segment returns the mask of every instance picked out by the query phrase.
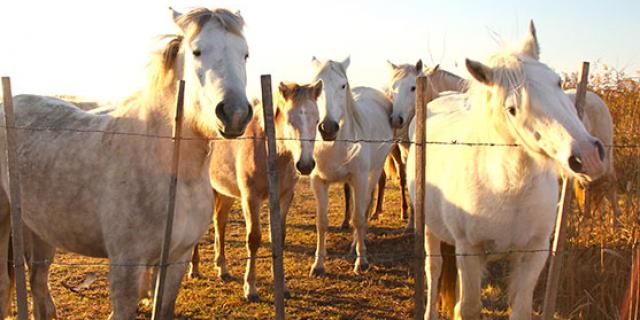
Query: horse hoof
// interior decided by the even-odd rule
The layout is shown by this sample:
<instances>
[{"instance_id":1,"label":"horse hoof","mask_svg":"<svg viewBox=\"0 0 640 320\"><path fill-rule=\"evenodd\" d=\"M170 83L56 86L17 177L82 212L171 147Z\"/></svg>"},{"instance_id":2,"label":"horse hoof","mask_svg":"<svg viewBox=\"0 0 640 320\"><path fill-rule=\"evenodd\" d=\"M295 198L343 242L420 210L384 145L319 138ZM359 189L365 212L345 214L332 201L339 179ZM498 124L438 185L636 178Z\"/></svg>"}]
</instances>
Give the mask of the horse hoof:
<instances>
[{"instance_id":1,"label":"horse hoof","mask_svg":"<svg viewBox=\"0 0 640 320\"><path fill-rule=\"evenodd\" d=\"M286 290L284 293L284 298L286 299L290 299L292 296L289 290Z\"/></svg>"},{"instance_id":2,"label":"horse hoof","mask_svg":"<svg viewBox=\"0 0 640 320\"><path fill-rule=\"evenodd\" d=\"M220 274L219 279L220 277L220 280L224 282L228 282L232 280L233 279L231 275L228 273L222 273L224 274Z\"/></svg>"},{"instance_id":3,"label":"horse hoof","mask_svg":"<svg viewBox=\"0 0 640 320\"><path fill-rule=\"evenodd\" d=\"M260 300L259 295L258 293L251 293L253 294L249 294L245 297L247 301L247 302L251 303L258 302Z\"/></svg>"},{"instance_id":4,"label":"horse hoof","mask_svg":"<svg viewBox=\"0 0 640 320\"><path fill-rule=\"evenodd\" d=\"M379 219L379 212L376 212L372 215L371 216L369 220L371 221L374 221Z\"/></svg>"},{"instance_id":5,"label":"horse hoof","mask_svg":"<svg viewBox=\"0 0 640 320\"><path fill-rule=\"evenodd\" d=\"M355 274L360 275L364 274L365 273L369 270L369 263L364 262L366 263L356 264L356 265L354 269Z\"/></svg>"},{"instance_id":6,"label":"horse hoof","mask_svg":"<svg viewBox=\"0 0 640 320\"><path fill-rule=\"evenodd\" d=\"M199 279L203 278L201 274L199 273L201 272L193 272L193 271L189 273L188 278L191 279Z\"/></svg>"},{"instance_id":7,"label":"horse hoof","mask_svg":"<svg viewBox=\"0 0 640 320\"><path fill-rule=\"evenodd\" d=\"M321 277L325 275L325 269L323 268L312 268L310 272L310 276L313 277Z\"/></svg>"},{"instance_id":8,"label":"horse hoof","mask_svg":"<svg viewBox=\"0 0 640 320\"><path fill-rule=\"evenodd\" d=\"M342 223L340 227L340 230L349 230L350 227L348 222L344 223Z\"/></svg>"}]
</instances>

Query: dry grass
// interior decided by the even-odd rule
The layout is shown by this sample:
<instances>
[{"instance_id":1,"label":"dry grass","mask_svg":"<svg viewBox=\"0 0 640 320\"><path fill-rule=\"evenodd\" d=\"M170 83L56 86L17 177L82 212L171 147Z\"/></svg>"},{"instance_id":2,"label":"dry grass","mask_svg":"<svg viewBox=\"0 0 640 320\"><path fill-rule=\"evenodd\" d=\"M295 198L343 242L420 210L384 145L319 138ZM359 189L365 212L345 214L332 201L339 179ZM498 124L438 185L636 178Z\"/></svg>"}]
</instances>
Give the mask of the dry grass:
<instances>
[{"instance_id":1,"label":"dry grass","mask_svg":"<svg viewBox=\"0 0 640 320\"><path fill-rule=\"evenodd\" d=\"M290 212L285 262L286 279L293 296L286 304L286 312L291 319L404 319L412 317L413 271L411 259L404 257L413 251L413 237L402 234L403 224L399 219L399 190L395 183L388 184L386 211L379 220L371 224L368 245L372 270L362 277L352 273L353 261L345 258L331 258L326 265L328 275L320 279L307 276L315 251L315 204L306 180L302 180ZM618 174L619 203L624 214L615 218L606 202L594 215L586 217L575 208L569 222L569 241L558 298L558 319L615 319L628 282L631 246L638 241L640 198L640 148L620 148L615 151L615 164ZM177 314L184 319L237 318L273 318L273 301L269 258L258 263L260 303L246 303L242 296L242 278L246 261L233 259L244 257L244 223L237 205L230 216L232 220L228 228L227 254L230 271L235 278L225 283L215 277L213 267L213 243L211 230L203 240L201 269L205 279L185 280L177 302ZM107 318L110 308L105 267L53 266L51 277L51 286L61 319ZM615 71L606 71L591 78L592 89L604 98L610 108L615 124L616 144L640 145L640 84ZM484 318L504 318L508 316L505 294L505 283L508 275L504 264L496 263L490 266L483 296ZM337 229L342 217L343 201L340 188L334 186L331 190L330 216L329 253L338 255L347 254L352 233ZM87 288L76 292L69 289L82 282L86 275L95 272L98 279ZM535 309L540 311L544 289L546 269L536 289ZM56 261L66 263L98 261L60 253ZM263 245L260 254L269 253L267 218L263 215ZM138 318L150 318L150 305L141 303ZM576 75L568 75L566 85L575 85ZM388 259L389 254L399 254L399 259Z\"/></svg>"}]
</instances>

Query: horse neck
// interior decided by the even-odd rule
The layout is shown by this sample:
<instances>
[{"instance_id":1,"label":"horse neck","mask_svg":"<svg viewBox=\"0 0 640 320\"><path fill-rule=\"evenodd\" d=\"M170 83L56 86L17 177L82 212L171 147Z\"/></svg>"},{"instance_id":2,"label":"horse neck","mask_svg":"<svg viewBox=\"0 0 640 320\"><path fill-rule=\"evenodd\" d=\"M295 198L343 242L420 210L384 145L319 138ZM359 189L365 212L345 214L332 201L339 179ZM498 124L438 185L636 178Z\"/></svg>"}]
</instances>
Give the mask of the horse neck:
<instances>
[{"instance_id":1,"label":"horse neck","mask_svg":"<svg viewBox=\"0 0 640 320\"><path fill-rule=\"evenodd\" d=\"M260 143L264 143L265 149L266 150L267 137L263 113L263 108L262 104L259 104L254 107L254 116L250 123L247 126L245 136L252 136ZM289 137L284 137L278 134L284 131L284 123L275 119L275 113L274 115L274 126L276 138L276 152L278 160L290 156L290 151L286 147L286 142L283 138L291 138Z\"/></svg>"},{"instance_id":2,"label":"horse neck","mask_svg":"<svg viewBox=\"0 0 640 320\"><path fill-rule=\"evenodd\" d=\"M358 139L361 135L363 130L359 112L355 104L352 91L349 89L347 96L346 107L341 130L338 131L337 139L344 139L349 140Z\"/></svg>"},{"instance_id":3,"label":"horse neck","mask_svg":"<svg viewBox=\"0 0 640 320\"><path fill-rule=\"evenodd\" d=\"M158 164L162 167L170 168L174 145L168 137L172 136L175 123L175 94L168 94L163 97L150 100L142 96L131 98L113 112L115 117L121 119L120 123L129 123L126 128L120 128L115 130L125 130L129 132L141 133L150 137L145 139L131 139L132 143L142 143L146 149L159 158ZM199 132L193 122L192 118L185 115L182 127L181 137L185 139L180 142L180 160L179 174L182 179L200 178L203 167L208 165L209 151L209 139Z\"/></svg>"},{"instance_id":4,"label":"horse neck","mask_svg":"<svg viewBox=\"0 0 640 320\"><path fill-rule=\"evenodd\" d=\"M458 76L445 71L440 70L440 76L441 82L440 80L441 91L450 91L463 92L467 91L468 87L468 81L465 79Z\"/></svg>"},{"instance_id":5,"label":"horse neck","mask_svg":"<svg viewBox=\"0 0 640 320\"><path fill-rule=\"evenodd\" d=\"M541 156L531 154L522 146L511 146L517 143L507 129L501 127L491 115L486 106L477 107L471 106L467 119L470 130L466 141L480 143L492 143L498 146L474 146L470 147L476 158L474 162L478 164L480 168L486 168L486 181L498 188L506 187L512 192L517 192L529 186L531 182L537 175L547 173L551 168L547 159Z\"/></svg>"}]
</instances>

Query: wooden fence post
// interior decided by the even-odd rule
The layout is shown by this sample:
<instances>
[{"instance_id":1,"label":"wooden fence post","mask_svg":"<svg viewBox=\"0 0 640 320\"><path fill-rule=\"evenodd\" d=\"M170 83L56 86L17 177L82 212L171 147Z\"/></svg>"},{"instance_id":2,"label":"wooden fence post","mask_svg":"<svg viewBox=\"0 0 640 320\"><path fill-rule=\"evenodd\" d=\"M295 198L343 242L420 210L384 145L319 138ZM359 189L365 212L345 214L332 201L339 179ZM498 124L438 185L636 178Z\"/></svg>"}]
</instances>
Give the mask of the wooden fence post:
<instances>
[{"instance_id":1,"label":"wooden fence post","mask_svg":"<svg viewBox=\"0 0 640 320\"><path fill-rule=\"evenodd\" d=\"M283 232L281 223L280 200L280 196L278 175L276 168L277 155L275 134L271 79L271 75L261 75L262 100L265 131L267 138L266 142L268 158L267 164L269 188L269 210L270 234L272 253L272 267L275 297L275 319L284 319L285 310L284 303L284 287L283 244Z\"/></svg>"},{"instance_id":2,"label":"wooden fence post","mask_svg":"<svg viewBox=\"0 0 640 320\"><path fill-rule=\"evenodd\" d=\"M559 280L562 264L562 257L564 248L566 233L565 226L567 214L569 214L573 192L572 193L573 183L572 178L564 178L563 181L561 199L555 227L554 239L549 258L549 266L543 306L543 312L542 316L543 320L550 320L554 318ZM577 88L575 104L579 117L582 118L588 81L589 63L583 62L580 81Z\"/></svg>"},{"instance_id":3,"label":"wooden fence post","mask_svg":"<svg viewBox=\"0 0 640 320\"><path fill-rule=\"evenodd\" d=\"M175 200L177 188L178 171L180 151L180 145L183 120L184 93L185 83L184 79L178 82L178 87L176 99L176 109L175 122L172 136L173 144L171 170L171 178L169 188L169 201L167 209L167 214L160 258L160 262L159 267L154 294L154 304L152 314L152 319L157 320L162 318L162 313L163 295L167 270L168 258L171 241L175 207Z\"/></svg>"},{"instance_id":4,"label":"wooden fence post","mask_svg":"<svg viewBox=\"0 0 640 320\"><path fill-rule=\"evenodd\" d=\"M419 76L416 80L416 113L415 117L416 121L415 142L416 158L415 162L416 166L416 176L415 180L416 188L416 192L414 208L415 228L415 285L414 289L415 319L423 319L425 302L424 298L425 284L425 256L424 233L425 219L424 212L425 190L425 172L426 150L425 139L426 129L426 106L427 102L426 95L427 83L428 79L424 76Z\"/></svg>"},{"instance_id":5,"label":"wooden fence post","mask_svg":"<svg viewBox=\"0 0 640 320\"><path fill-rule=\"evenodd\" d=\"M3 77L2 79L6 132L8 163L10 196L11 228L11 233L13 248L13 261L15 273L16 289L16 296L18 315L18 319L23 320L28 320L26 280L25 272L24 259L23 229L21 213L20 182L20 177L17 159L17 151L20 141L16 131L10 77Z\"/></svg>"}]
</instances>

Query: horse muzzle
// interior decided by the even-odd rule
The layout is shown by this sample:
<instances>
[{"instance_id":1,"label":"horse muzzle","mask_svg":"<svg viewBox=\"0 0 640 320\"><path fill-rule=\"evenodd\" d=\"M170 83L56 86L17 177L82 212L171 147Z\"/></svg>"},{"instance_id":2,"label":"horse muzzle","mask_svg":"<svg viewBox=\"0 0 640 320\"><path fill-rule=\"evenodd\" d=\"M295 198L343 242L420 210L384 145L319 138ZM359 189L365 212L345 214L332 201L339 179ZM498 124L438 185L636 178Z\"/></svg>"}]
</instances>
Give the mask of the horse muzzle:
<instances>
[{"instance_id":1,"label":"horse muzzle","mask_svg":"<svg viewBox=\"0 0 640 320\"><path fill-rule=\"evenodd\" d=\"M395 129L401 129L404 125L404 120L402 116L396 115L392 115L390 118L390 123L392 128Z\"/></svg>"},{"instance_id":2,"label":"horse muzzle","mask_svg":"<svg viewBox=\"0 0 640 320\"><path fill-rule=\"evenodd\" d=\"M599 140L596 140L578 144L577 151L574 152L569 156L568 161L569 168L576 174L585 176L588 180L592 181L597 179L604 174L605 168L603 162L606 156L604 147Z\"/></svg>"},{"instance_id":3,"label":"horse muzzle","mask_svg":"<svg viewBox=\"0 0 640 320\"><path fill-rule=\"evenodd\" d=\"M310 161L306 161L300 160L296 162L296 168L300 174L304 175L308 175L312 172L316 165L316 163L312 158Z\"/></svg>"},{"instance_id":4,"label":"horse muzzle","mask_svg":"<svg viewBox=\"0 0 640 320\"><path fill-rule=\"evenodd\" d=\"M217 118L217 127L218 131L222 136L223 138L228 139L236 138L244 134L244 132L253 115L252 107L246 100L236 103L227 100L223 100L216 106L215 111Z\"/></svg>"}]
</instances>

